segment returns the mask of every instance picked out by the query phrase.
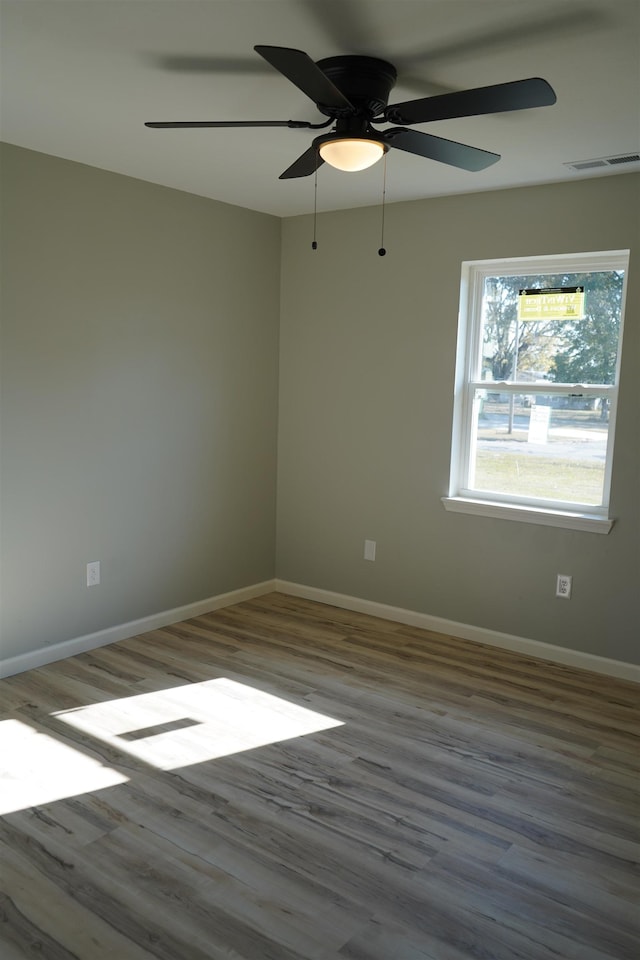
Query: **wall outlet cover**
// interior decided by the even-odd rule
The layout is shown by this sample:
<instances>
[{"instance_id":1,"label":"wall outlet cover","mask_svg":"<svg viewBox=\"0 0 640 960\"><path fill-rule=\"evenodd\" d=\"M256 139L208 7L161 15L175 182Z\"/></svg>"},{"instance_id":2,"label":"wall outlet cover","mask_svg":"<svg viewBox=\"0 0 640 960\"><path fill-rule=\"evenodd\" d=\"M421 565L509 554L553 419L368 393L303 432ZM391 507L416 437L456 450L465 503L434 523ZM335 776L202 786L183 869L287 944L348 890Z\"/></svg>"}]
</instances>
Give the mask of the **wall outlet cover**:
<instances>
[{"instance_id":1,"label":"wall outlet cover","mask_svg":"<svg viewBox=\"0 0 640 960\"><path fill-rule=\"evenodd\" d=\"M571 595L572 581L572 577L569 575L558 574L557 577L556 592L556 596L565 599L569 599Z\"/></svg>"},{"instance_id":2,"label":"wall outlet cover","mask_svg":"<svg viewBox=\"0 0 640 960\"><path fill-rule=\"evenodd\" d=\"M376 541L370 540L364 540L364 559L370 561L375 561L376 555Z\"/></svg>"}]
</instances>

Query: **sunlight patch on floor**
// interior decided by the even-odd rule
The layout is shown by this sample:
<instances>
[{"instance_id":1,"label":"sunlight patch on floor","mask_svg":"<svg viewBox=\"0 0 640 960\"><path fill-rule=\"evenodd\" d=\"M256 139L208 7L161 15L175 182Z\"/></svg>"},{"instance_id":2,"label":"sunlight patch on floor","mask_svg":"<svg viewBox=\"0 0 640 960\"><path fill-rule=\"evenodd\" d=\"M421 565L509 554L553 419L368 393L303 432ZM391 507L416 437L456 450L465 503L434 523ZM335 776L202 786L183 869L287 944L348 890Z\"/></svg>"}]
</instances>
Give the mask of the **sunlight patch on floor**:
<instances>
[{"instance_id":1,"label":"sunlight patch on floor","mask_svg":"<svg viewBox=\"0 0 640 960\"><path fill-rule=\"evenodd\" d=\"M85 706L55 713L57 718L85 733L162 770L169 770L222 757L342 725L343 722L225 677L207 681Z\"/></svg>"},{"instance_id":2,"label":"sunlight patch on floor","mask_svg":"<svg viewBox=\"0 0 640 960\"><path fill-rule=\"evenodd\" d=\"M53 802L60 799L124 783L128 778L98 761L46 734L36 731L29 725L15 719L0 721L0 815Z\"/></svg>"}]
</instances>

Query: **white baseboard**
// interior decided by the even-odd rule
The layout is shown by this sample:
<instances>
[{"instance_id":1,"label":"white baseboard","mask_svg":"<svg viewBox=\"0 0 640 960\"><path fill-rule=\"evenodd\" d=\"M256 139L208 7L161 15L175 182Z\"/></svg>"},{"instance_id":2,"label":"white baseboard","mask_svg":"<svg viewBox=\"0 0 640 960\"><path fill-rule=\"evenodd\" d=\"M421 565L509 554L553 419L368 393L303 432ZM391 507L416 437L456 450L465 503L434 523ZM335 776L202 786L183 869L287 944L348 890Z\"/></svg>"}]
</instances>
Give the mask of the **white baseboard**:
<instances>
[{"instance_id":1,"label":"white baseboard","mask_svg":"<svg viewBox=\"0 0 640 960\"><path fill-rule=\"evenodd\" d=\"M525 655L630 681L640 683L640 666L517 636L477 627L418 612L287 581L276 579L274 588L279 592L355 611L444 634L503 648Z\"/></svg>"},{"instance_id":2,"label":"white baseboard","mask_svg":"<svg viewBox=\"0 0 640 960\"><path fill-rule=\"evenodd\" d=\"M269 580L149 616L83 636L75 638L6 659L0 661L0 677L6 677L45 665L84 652L216 610L271 592L275 591L275 580Z\"/></svg>"},{"instance_id":3,"label":"white baseboard","mask_svg":"<svg viewBox=\"0 0 640 960\"><path fill-rule=\"evenodd\" d=\"M7 677L147 632L275 591L437 632L510 650L526 655L635 682L640 683L640 666L517 636L481 628L410 610L279 579L274 579L242 588L90 634L72 639L0 661L0 677Z\"/></svg>"}]
</instances>

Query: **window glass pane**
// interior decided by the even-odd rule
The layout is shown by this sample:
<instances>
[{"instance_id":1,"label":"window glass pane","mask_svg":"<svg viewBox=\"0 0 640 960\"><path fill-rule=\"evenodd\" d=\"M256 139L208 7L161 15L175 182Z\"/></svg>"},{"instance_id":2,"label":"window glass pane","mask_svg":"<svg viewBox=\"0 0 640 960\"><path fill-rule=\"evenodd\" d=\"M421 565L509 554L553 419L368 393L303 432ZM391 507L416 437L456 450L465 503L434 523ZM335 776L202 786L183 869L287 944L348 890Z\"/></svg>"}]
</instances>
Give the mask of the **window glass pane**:
<instances>
[{"instance_id":1,"label":"window glass pane","mask_svg":"<svg viewBox=\"0 0 640 960\"><path fill-rule=\"evenodd\" d=\"M474 440L472 444L469 483L470 489L519 497L597 505L603 502L608 432L609 400L604 396L588 397L552 396L517 394L482 389L475 391L474 408Z\"/></svg>"},{"instance_id":2,"label":"window glass pane","mask_svg":"<svg viewBox=\"0 0 640 960\"><path fill-rule=\"evenodd\" d=\"M611 384L615 383L621 315L624 272L619 269L584 273L567 273L487 277L484 282L482 304L481 352L479 378L485 380L506 380L520 383L547 381L558 383Z\"/></svg>"}]
</instances>

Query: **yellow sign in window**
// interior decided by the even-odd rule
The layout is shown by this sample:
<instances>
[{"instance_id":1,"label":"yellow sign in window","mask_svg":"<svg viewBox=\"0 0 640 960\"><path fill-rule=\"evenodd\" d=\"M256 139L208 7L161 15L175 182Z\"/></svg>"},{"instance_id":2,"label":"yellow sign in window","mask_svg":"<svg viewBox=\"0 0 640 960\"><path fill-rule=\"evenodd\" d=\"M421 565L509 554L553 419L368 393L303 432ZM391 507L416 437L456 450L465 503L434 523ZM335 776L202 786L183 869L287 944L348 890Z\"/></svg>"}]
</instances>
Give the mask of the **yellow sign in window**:
<instances>
[{"instance_id":1,"label":"yellow sign in window","mask_svg":"<svg viewBox=\"0 0 640 960\"><path fill-rule=\"evenodd\" d=\"M585 292L583 287L563 287L561 288L533 289L520 289L518 299L518 321L573 320L584 319L585 299Z\"/></svg>"}]
</instances>

